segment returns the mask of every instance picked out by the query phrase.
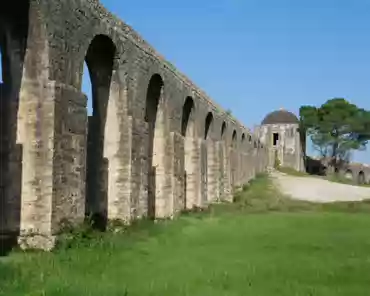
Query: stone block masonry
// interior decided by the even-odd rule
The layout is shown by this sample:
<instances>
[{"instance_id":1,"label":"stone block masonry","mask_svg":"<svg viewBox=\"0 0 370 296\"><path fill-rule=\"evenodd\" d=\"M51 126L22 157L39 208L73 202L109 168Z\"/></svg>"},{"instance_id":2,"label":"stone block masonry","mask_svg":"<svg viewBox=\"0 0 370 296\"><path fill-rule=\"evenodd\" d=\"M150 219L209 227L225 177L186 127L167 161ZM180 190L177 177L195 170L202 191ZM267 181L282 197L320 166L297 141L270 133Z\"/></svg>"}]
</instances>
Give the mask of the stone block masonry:
<instances>
[{"instance_id":1,"label":"stone block masonry","mask_svg":"<svg viewBox=\"0 0 370 296\"><path fill-rule=\"evenodd\" d=\"M233 188L247 182L258 172L266 169L267 149L252 144L258 140L250 130L232 118L187 78L162 57L131 28L111 14L96 0L20 0L0 3L0 48L2 55L3 81L0 85L1 105L0 174L0 235L17 235L21 247L50 250L54 246L57 235L63 225L78 225L87 217L92 217L97 227L105 228L107 221L117 219L127 222L143 217L154 219L171 217L182 210L206 206L212 202L232 199ZM87 97L81 90L84 61L87 63L92 84L93 114L87 115Z\"/></svg>"}]
</instances>

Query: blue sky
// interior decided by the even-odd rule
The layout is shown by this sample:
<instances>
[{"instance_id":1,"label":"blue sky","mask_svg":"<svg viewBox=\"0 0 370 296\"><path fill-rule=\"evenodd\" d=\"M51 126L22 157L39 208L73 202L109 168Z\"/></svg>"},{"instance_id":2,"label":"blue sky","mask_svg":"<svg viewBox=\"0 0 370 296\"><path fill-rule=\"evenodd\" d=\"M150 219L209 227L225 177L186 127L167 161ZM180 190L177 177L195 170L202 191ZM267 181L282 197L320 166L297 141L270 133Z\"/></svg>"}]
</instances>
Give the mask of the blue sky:
<instances>
[{"instance_id":1,"label":"blue sky","mask_svg":"<svg viewBox=\"0 0 370 296\"><path fill-rule=\"evenodd\" d=\"M302 104L319 105L332 97L343 97L363 108L370 109L370 0L313 0L307 1L285 0L237 0L197 1L193 0L181 1L166 0L144 1L100 0L104 5L130 25L163 55L222 106L226 109L231 109L234 115L250 128L259 123L267 113L281 107L297 113ZM355 160L370 163L370 147L366 152L356 153ZM90 93L88 80L85 79L83 88L86 93Z\"/></svg>"}]
</instances>

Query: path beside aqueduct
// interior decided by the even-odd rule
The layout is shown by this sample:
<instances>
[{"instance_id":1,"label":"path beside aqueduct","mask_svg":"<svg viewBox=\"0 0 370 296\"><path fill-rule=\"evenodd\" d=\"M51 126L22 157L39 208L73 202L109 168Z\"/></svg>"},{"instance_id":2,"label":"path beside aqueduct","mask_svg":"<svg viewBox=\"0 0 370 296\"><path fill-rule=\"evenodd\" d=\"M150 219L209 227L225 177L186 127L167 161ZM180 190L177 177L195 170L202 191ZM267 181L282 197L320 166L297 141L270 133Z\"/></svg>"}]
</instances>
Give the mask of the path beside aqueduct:
<instances>
[{"instance_id":1,"label":"path beside aqueduct","mask_svg":"<svg viewBox=\"0 0 370 296\"><path fill-rule=\"evenodd\" d=\"M83 221L85 215L98 213L100 217L127 221L144 216L155 218L170 217L182 209L205 206L211 202L231 199L233 189L251 179L256 173L264 170L267 164L266 149L249 129L228 115L188 79L167 62L131 28L104 9L98 0L18 0L0 4L0 47L3 59L4 81L0 86L1 102L1 139L0 143L1 171L0 185L2 202L1 207L0 233L18 234L21 246L50 249L61 224L68 222L74 225ZM81 92L83 62L87 62L93 89L93 116L87 117L87 96Z\"/></svg>"}]
</instances>

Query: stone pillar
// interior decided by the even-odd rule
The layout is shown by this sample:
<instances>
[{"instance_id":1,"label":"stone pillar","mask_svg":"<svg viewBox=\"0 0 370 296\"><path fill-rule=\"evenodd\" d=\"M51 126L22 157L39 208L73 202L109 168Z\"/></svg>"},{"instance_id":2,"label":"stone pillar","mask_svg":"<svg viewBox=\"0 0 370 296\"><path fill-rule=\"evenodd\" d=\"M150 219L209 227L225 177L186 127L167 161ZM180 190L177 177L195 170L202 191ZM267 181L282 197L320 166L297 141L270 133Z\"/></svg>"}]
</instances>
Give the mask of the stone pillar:
<instances>
[{"instance_id":1,"label":"stone pillar","mask_svg":"<svg viewBox=\"0 0 370 296\"><path fill-rule=\"evenodd\" d=\"M174 168L173 164L174 154L174 135L168 132L164 102L162 100L158 107L153 149L153 166L155 169L155 218L164 218L172 216L173 212L173 182Z\"/></svg>"},{"instance_id":2,"label":"stone pillar","mask_svg":"<svg viewBox=\"0 0 370 296\"><path fill-rule=\"evenodd\" d=\"M241 154L241 184L243 185L247 183L248 181L247 173L248 165L248 157L247 153L243 152Z\"/></svg>"},{"instance_id":3,"label":"stone pillar","mask_svg":"<svg viewBox=\"0 0 370 296\"><path fill-rule=\"evenodd\" d=\"M75 201L66 214L82 221L84 214L84 205L78 197L82 193L71 187L69 195L58 196L59 190L67 181L67 176L61 173L63 166L61 151L70 147L63 147L62 137L58 130L60 123L57 119L61 119L56 116L57 94L63 91L63 87L57 86L54 82L23 80L20 95L20 105L18 121L18 141L23 147L22 192L20 231L19 241L21 248L37 248L49 250L55 246L55 236L61 217L58 213L60 203L56 199L67 201L71 200ZM83 147L84 136L75 140L73 150L78 150ZM81 158L76 159L70 156L70 166L74 169L78 169ZM68 177L75 180L81 172L76 170L75 175ZM82 128L86 123L86 117L82 117Z\"/></svg>"},{"instance_id":4,"label":"stone pillar","mask_svg":"<svg viewBox=\"0 0 370 296\"><path fill-rule=\"evenodd\" d=\"M253 148L252 156L253 160L253 165L252 176L253 180L256 176L258 172L258 159L257 148Z\"/></svg>"},{"instance_id":5,"label":"stone pillar","mask_svg":"<svg viewBox=\"0 0 370 296\"><path fill-rule=\"evenodd\" d=\"M185 140L183 136L177 133L173 132L172 131L171 135L173 151L172 172L173 170L173 182L172 186L173 194L173 207L172 211L174 215L175 214L184 210L186 206L186 202L185 181L186 180L185 173L185 168L184 164L185 160L184 153L185 155ZM168 209L169 213L172 210Z\"/></svg>"},{"instance_id":6,"label":"stone pillar","mask_svg":"<svg viewBox=\"0 0 370 296\"><path fill-rule=\"evenodd\" d=\"M230 181L231 176L230 175L230 157L227 157L231 154L230 153L225 142L221 141L220 143L219 141L219 151L220 151L219 155L220 162L219 160L221 173L220 176L220 197L221 201L228 201L232 200L231 188Z\"/></svg>"},{"instance_id":7,"label":"stone pillar","mask_svg":"<svg viewBox=\"0 0 370 296\"><path fill-rule=\"evenodd\" d=\"M104 133L105 137L104 148L104 156L108 161L109 166L108 175L108 205L107 215L108 220L119 220L128 223L131 219L131 190L132 180L131 176L132 156L132 117L128 115L127 85L122 85L124 82L120 80L118 71L114 71L112 77L110 92L107 109L107 116Z\"/></svg>"},{"instance_id":8,"label":"stone pillar","mask_svg":"<svg viewBox=\"0 0 370 296\"><path fill-rule=\"evenodd\" d=\"M198 139L194 137L189 136L185 138L185 146L184 150L185 156L185 161L184 165L185 171L185 186L186 190L185 194L186 208L191 209L195 206L200 206L200 172L201 168L200 157L200 143Z\"/></svg>"},{"instance_id":9,"label":"stone pillar","mask_svg":"<svg viewBox=\"0 0 370 296\"><path fill-rule=\"evenodd\" d=\"M140 118L134 116L131 119L131 127L132 131L131 136L131 173L130 171L131 179L130 213L131 219L139 219L148 214L148 194L149 190L148 177L149 168L148 157L148 141L149 143L148 132L149 128L148 123ZM150 172L154 173L154 169Z\"/></svg>"},{"instance_id":10,"label":"stone pillar","mask_svg":"<svg viewBox=\"0 0 370 296\"><path fill-rule=\"evenodd\" d=\"M194 138L194 144L195 146L193 158L194 164L194 185L195 183L194 189L195 187L194 203L196 207L201 207L202 205L202 193L204 176L203 171L204 171L202 163L202 154L203 140L198 138Z\"/></svg>"},{"instance_id":11,"label":"stone pillar","mask_svg":"<svg viewBox=\"0 0 370 296\"><path fill-rule=\"evenodd\" d=\"M216 147L217 145L217 154L218 158L217 175L218 183L217 188L217 201L221 201L225 200L226 187L225 182L226 184L226 178L225 173L226 175L225 168L225 145L224 141L218 141Z\"/></svg>"},{"instance_id":12,"label":"stone pillar","mask_svg":"<svg viewBox=\"0 0 370 296\"><path fill-rule=\"evenodd\" d=\"M225 178L224 180L225 180L224 184L225 188L225 196L224 194L225 201L232 201L233 197L233 190L231 180L232 180L231 171L232 160L231 155L232 155L231 150L231 149L226 143L225 145L225 155L224 160L225 166L224 164L225 174L224 173Z\"/></svg>"},{"instance_id":13,"label":"stone pillar","mask_svg":"<svg viewBox=\"0 0 370 296\"><path fill-rule=\"evenodd\" d=\"M207 141L203 140L201 140L200 148L201 148L201 199L200 203L201 207L203 207L207 205L208 199L208 156Z\"/></svg>"},{"instance_id":14,"label":"stone pillar","mask_svg":"<svg viewBox=\"0 0 370 296\"><path fill-rule=\"evenodd\" d=\"M238 166L239 168L238 161L238 152L236 148L231 148L230 156L231 158L231 176L232 182L231 180L232 192L234 193L235 190L238 185Z\"/></svg>"},{"instance_id":15,"label":"stone pillar","mask_svg":"<svg viewBox=\"0 0 370 296\"><path fill-rule=\"evenodd\" d=\"M208 160L207 173L207 202L210 203L216 201L218 198L218 180L219 176L218 166L218 162L217 143L209 139L207 142L207 156Z\"/></svg>"}]
</instances>

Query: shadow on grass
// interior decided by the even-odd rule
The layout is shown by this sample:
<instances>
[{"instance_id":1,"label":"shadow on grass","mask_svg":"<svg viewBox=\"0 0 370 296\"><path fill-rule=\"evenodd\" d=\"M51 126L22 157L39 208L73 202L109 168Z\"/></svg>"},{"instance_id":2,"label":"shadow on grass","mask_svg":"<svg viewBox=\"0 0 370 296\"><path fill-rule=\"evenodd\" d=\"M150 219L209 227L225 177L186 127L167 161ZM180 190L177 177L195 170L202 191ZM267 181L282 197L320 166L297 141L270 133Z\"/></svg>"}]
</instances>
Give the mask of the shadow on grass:
<instances>
[{"instance_id":1,"label":"shadow on grass","mask_svg":"<svg viewBox=\"0 0 370 296\"><path fill-rule=\"evenodd\" d=\"M294 176L303 177L311 176L311 175L305 172L298 171L292 168L286 167L279 167L277 170L283 173Z\"/></svg>"}]
</instances>

